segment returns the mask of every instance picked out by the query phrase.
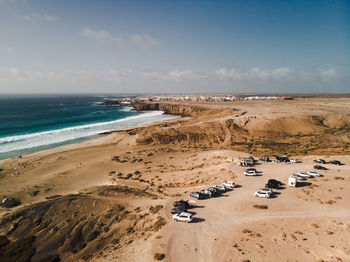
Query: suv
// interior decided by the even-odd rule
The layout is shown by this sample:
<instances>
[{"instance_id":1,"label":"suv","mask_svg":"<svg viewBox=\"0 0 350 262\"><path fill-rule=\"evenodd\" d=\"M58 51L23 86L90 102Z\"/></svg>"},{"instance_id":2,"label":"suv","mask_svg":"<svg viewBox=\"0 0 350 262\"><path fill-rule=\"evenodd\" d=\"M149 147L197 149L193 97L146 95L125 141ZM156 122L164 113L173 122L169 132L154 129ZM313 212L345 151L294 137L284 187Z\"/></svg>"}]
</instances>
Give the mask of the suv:
<instances>
[{"instance_id":1,"label":"suv","mask_svg":"<svg viewBox=\"0 0 350 262\"><path fill-rule=\"evenodd\" d=\"M315 171L307 171L306 173L313 176L319 177L323 176L321 174Z\"/></svg>"},{"instance_id":2,"label":"suv","mask_svg":"<svg viewBox=\"0 0 350 262\"><path fill-rule=\"evenodd\" d=\"M275 179L270 179L269 178L268 183L273 183L278 185L278 186L282 185L282 182L279 181Z\"/></svg>"},{"instance_id":3,"label":"suv","mask_svg":"<svg viewBox=\"0 0 350 262\"><path fill-rule=\"evenodd\" d=\"M212 192L208 190L201 190L200 192L204 197L211 198L212 196Z\"/></svg>"},{"instance_id":4,"label":"suv","mask_svg":"<svg viewBox=\"0 0 350 262\"><path fill-rule=\"evenodd\" d=\"M291 177L294 177L298 180L307 180L307 178L303 176L301 176L298 174L292 174Z\"/></svg>"},{"instance_id":5,"label":"suv","mask_svg":"<svg viewBox=\"0 0 350 262\"><path fill-rule=\"evenodd\" d=\"M330 164L339 165L343 165L340 161L336 160L333 160L329 162Z\"/></svg>"},{"instance_id":6,"label":"suv","mask_svg":"<svg viewBox=\"0 0 350 262\"><path fill-rule=\"evenodd\" d=\"M203 194L199 192L192 192L191 191L190 196L198 199L202 199L205 198L204 194Z\"/></svg>"},{"instance_id":7,"label":"suv","mask_svg":"<svg viewBox=\"0 0 350 262\"><path fill-rule=\"evenodd\" d=\"M270 188L261 188L256 191L261 191L266 192L272 194L273 194L273 190Z\"/></svg>"},{"instance_id":8,"label":"suv","mask_svg":"<svg viewBox=\"0 0 350 262\"><path fill-rule=\"evenodd\" d=\"M174 214L173 217L174 220L177 221L181 221L189 223L190 222L193 220L192 214L191 213L183 212L179 214Z\"/></svg>"},{"instance_id":9,"label":"suv","mask_svg":"<svg viewBox=\"0 0 350 262\"><path fill-rule=\"evenodd\" d=\"M228 182L224 182L222 185L226 187L229 187L234 188L235 187L235 183L232 181L226 181Z\"/></svg>"},{"instance_id":10,"label":"suv","mask_svg":"<svg viewBox=\"0 0 350 262\"><path fill-rule=\"evenodd\" d=\"M180 201L175 201L173 204L174 207L183 207L187 209L191 207L190 206L187 201L183 200L178 200Z\"/></svg>"},{"instance_id":11,"label":"suv","mask_svg":"<svg viewBox=\"0 0 350 262\"><path fill-rule=\"evenodd\" d=\"M313 178L313 175L310 174L306 172L302 172L301 171L297 172L297 175L302 176L308 178Z\"/></svg>"},{"instance_id":12,"label":"suv","mask_svg":"<svg viewBox=\"0 0 350 262\"><path fill-rule=\"evenodd\" d=\"M265 188L272 189L272 188L277 189L279 188L279 184L271 182L267 182L269 183L265 184Z\"/></svg>"},{"instance_id":13,"label":"suv","mask_svg":"<svg viewBox=\"0 0 350 262\"><path fill-rule=\"evenodd\" d=\"M325 167L320 165L316 165L312 168L319 170L327 170L329 169Z\"/></svg>"},{"instance_id":14,"label":"suv","mask_svg":"<svg viewBox=\"0 0 350 262\"><path fill-rule=\"evenodd\" d=\"M217 188L213 187L211 187L207 189L208 191L212 192L212 196L216 196L216 195L220 194L220 192Z\"/></svg>"},{"instance_id":15,"label":"suv","mask_svg":"<svg viewBox=\"0 0 350 262\"><path fill-rule=\"evenodd\" d=\"M254 168L249 168L244 171L246 172L253 171L257 173L257 170Z\"/></svg>"},{"instance_id":16,"label":"suv","mask_svg":"<svg viewBox=\"0 0 350 262\"><path fill-rule=\"evenodd\" d=\"M221 192L226 192L226 187L223 185L214 185L216 186L212 186L217 189Z\"/></svg>"},{"instance_id":17,"label":"suv","mask_svg":"<svg viewBox=\"0 0 350 262\"><path fill-rule=\"evenodd\" d=\"M264 191L258 189L254 194L255 197L257 197L270 198L271 194L271 193Z\"/></svg>"},{"instance_id":18,"label":"suv","mask_svg":"<svg viewBox=\"0 0 350 262\"><path fill-rule=\"evenodd\" d=\"M257 175L256 171L252 170L247 170L249 171L245 171L244 174L246 176L256 176Z\"/></svg>"},{"instance_id":19,"label":"suv","mask_svg":"<svg viewBox=\"0 0 350 262\"><path fill-rule=\"evenodd\" d=\"M323 159L316 159L314 160L313 161L313 162L321 164L326 164L326 161Z\"/></svg>"}]
</instances>

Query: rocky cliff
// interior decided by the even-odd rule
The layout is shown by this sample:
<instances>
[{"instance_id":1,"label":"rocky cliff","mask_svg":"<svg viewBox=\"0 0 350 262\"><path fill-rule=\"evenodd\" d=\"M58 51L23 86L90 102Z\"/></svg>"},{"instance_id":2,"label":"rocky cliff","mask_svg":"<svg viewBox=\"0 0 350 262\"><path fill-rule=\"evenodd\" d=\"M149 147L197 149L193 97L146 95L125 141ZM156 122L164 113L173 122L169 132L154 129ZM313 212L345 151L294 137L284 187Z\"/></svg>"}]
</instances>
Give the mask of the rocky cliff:
<instances>
[{"instance_id":1,"label":"rocky cliff","mask_svg":"<svg viewBox=\"0 0 350 262\"><path fill-rule=\"evenodd\" d=\"M163 103L147 102L149 103L143 102L136 102L132 104L137 111L152 110L157 110L164 111L164 113L168 114L186 116L194 116L201 112L205 111L208 109L207 108L199 106L191 105L180 104L170 103Z\"/></svg>"}]
</instances>

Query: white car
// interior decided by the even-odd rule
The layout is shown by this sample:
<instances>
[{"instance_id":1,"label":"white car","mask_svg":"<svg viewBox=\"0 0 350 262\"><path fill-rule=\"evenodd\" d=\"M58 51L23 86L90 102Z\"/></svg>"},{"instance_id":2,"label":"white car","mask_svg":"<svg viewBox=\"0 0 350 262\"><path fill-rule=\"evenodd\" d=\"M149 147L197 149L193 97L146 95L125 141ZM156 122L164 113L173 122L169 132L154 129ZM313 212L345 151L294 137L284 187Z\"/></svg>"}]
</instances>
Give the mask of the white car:
<instances>
[{"instance_id":1,"label":"white car","mask_svg":"<svg viewBox=\"0 0 350 262\"><path fill-rule=\"evenodd\" d=\"M293 158L289 160L290 162L295 163L299 163L299 160L294 158Z\"/></svg>"},{"instance_id":2,"label":"white car","mask_svg":"<svg viewBox=\"0 0 350 262\"><path fill-rule=\"evenodd\" d=\"M173 215L173 219L176 221L181 221L189 223L190 222L193 220L192 214L191 213L183 212L182 213L176 214Z\"/></svg>"},{"instance_id":3,"label":"white car","mask_svg":"<svg viewBox=\"0 0 350 262\"><path fill-rule=\"evenodd\" d=\"M315 171L307 171L306 173L313 176L319 177L323 176L323 175Z\"/></svg>"},{"instance_id":4,"label":"white car","mask_svg":"<svg viewBox=\"0 0 350 262\"><path fill-rule=\"evenodd\" d=\"M273 190L269 188L261 188L256 191L261 191L266 192L272 194L273 192Z\"/></svg>"},{"instance_id":5,"label":"white car","mask_svg":"<svg viewBox=\"0 0 350 262\"><path fill-rule=\"evenodd\" d=\"M226 192L226 187L223 185L216 185L212 187L219 189L218 190L222 192Z\"/></svg>"},{"instance_id":6,"label":"white car","mask_svg":"<svg viewBox=\"0 0 350 262\"><path fill-rule=\"evenodd\" d=\"M254 194L255 197L270 198L271 194L265 191L257 190Z\"/></svg>"},{"instance_id":7,"label":"white car","mask_svg":"<svg viewBox=\"0 0 350 262\"><path fill-rule=\"evenodd\" d=\"M305 172L298 171L300 172L296 173L297 175L308 178L312 178L313 176L312 175Z\"/></svg>"},{"instance_id":8,"label":"white car","mask_svg":"<svg viewBox=\"0 0 350 262\"><path fill-rule=\"evenodd\" d=\"M298 180L307 180L307 178L303 176L301 176L298 174L292 174L291 176L296 178Z\"/></svg>"},{"instance_id":9,"label":"white car","mask_svg":"<svg viewBox=\"0 0 350 262\"><path fill-rule=\"evenodd\" d=\"M232 181L226 181L228 182L224 182L222 185L226 187L229 187L234 188L235 187L235 183Z\"/></svg>"},{"instance_id":10,"label":"white car","mask_svg":"<svg viewBox=\"0 0 350 262\"><path fill-rule=\"evenodd\" d=\"M256 172L252 170L247 170L249 171L245 171L244 174L246 176L255 176L258 174Z\"/></svg>"}]
</instances>

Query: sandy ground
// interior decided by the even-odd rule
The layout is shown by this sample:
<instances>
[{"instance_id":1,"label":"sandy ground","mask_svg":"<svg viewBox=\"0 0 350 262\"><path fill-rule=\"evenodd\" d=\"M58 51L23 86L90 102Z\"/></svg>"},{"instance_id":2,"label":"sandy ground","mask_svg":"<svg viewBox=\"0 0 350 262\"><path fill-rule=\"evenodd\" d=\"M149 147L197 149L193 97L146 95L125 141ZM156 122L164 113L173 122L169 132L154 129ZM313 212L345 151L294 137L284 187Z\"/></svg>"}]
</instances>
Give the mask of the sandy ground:
<instances>
[{"instance_id":1,"label":"sandy ground","mask_svg":"<svg viewBox=\"0 0 350 262\"><path fill-rule=\"evenodd\" d=\"M32 244L36 251L32 260L37 261L50 255L59 255L62 261L154 261L154 253L165 254L164 261L350 261L350 156L346 152L339 155L300 155L296 157L303 163L258 163L255 168L262 173L258 177L247 177L243 175L244 168L236 166L238 161L249 154L218 146L204 148L178 144L160 144L146 145L138 144L139 134L138 130L134 135L129 132L119 132L81 143L43 151L25 156L20 159L9 159L0 161L0 197L13 197L21 201L21 205L11 208L0 208L0 235L5 235L13 242L26 236L35 235L36 239ZM347 119L350 99L306 100L284 102L278 101L242 102L230 105L248 111L246 116L269 117L283 117L308 116L315 113L329 115L338 114L338 119ZM197 207L191 210L195 219L193 223L174 222L170 213L173 201L181 199L191 199L188 194L228 180L234 180L238 187L218 197L197 201ZM346 164L341 166L327 164L328 170L322 171L323 177L309 179L295 188L286 186L276 192L271 200L253 197L256 189L263 187L269 178L274 178L286 183L290 174L300 171L312 170L314 158L329 160L337 159ZM189 118L168 121L168 126L187 126L195 128L198 123L220 120L217 114L214 119L207 115L194 122ZM155 123L147 127L151 132L164 128ZM267 209L255 209L252 205L266 205ZM220 112L223 119L231 118L226 113ZM208 107L223 107L222 103ZM0 245L0 258L4 254Z\"/></svg>"}]
</instances>

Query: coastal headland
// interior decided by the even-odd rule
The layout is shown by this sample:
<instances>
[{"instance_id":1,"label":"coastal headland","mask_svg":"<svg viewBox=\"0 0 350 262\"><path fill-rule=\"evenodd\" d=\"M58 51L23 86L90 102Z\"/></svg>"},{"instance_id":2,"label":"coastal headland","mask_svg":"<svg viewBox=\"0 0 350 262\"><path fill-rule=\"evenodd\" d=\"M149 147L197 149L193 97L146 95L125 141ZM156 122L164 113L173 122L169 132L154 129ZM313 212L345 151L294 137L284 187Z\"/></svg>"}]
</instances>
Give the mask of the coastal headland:
<instances>
[{"instance_id":1,"label":"coastal headland","mask_svg":"<svg viewBox=\"0 0 350 262\"><path fill-rule=\"evenodd\" d=\"M350 130L350 97L296 97L292 100L226 101L160 101L134 102L135 110L161 110L168 114L180 115L180 118L121 130L102 135L98 138L0 161L0 198L17 200L13 206L2 203L0 210L0 258L10 261L96 261L239 261L350 261ZM192 223L175 222L170 212L174 201L192 199L189 193L220 184L226 181L234 181L237 186L218 197L197 201L197 207L190 210L194 218ZM328 170L318 170L323 176L300 182L298 187L288 187L288 177L295 172L312 170L315 164L312 160L320 158L326 161L339 160L343 165L324 164ZM260 175L252 177L243 175L245 168L237 165L244 157L251 156L257 159L262 156L269 156L272 160L277 154L299 159L299 163L257 162L255 167ZM285 185L275 192L272 198L255 198L254 192L265 185L269 178L281 180Z\"/></svg>"}]
</instances>

